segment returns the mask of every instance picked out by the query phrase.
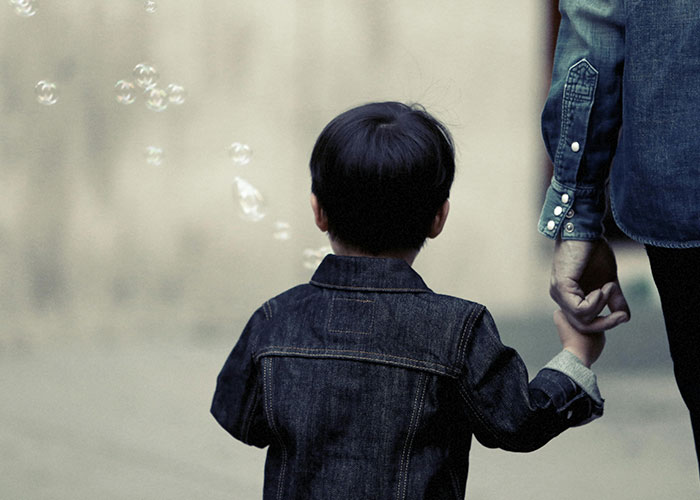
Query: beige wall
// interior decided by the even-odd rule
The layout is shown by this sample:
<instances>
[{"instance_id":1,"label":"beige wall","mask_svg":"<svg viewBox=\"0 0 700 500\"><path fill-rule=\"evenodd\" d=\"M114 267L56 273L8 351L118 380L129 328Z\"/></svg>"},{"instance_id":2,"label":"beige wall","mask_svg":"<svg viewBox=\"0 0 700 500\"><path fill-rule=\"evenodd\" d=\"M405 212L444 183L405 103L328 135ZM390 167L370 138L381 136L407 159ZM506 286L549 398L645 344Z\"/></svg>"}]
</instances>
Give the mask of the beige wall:
<instances>
[{"instance_id":1,"label":"beige wall","mask_svg":"<svg viewBox=\"0 0 700 500\"><path fill-rule=\"evenodd\" d=\"M34 328L34 317L59 318L62 328L89 330L114 315L146 310L188 322L225 322L245 316L265 298L310 277L301 264L303 248L323 246L325 238L314 228L308 207L309 179L306 166L312 144L323 125L340 111L370 100L418 101L450 126L458 148L458 173L452 195L452 212L444 235L430 243L415 265L433 289L482 301L497 311L517 311L545 296L547 245L535 231L541 194L543 154L538 122L546 81L546 11L542 2L440 1L322 1L222 2L160 1L156 14L145 13L142 2L87 1L42 2L36 17L21 19L6 4L0 17L0 104L3 118L0 128L0 305L19 331ZM188 89L187 103L159 114L145 109L141 95L130 107L115 102L113 85L146 59L159 69L162 83L179 82ZM231 191L233 176L242 175L258 187L268 202L268 216L256 224L239 219ZM46 108L34 102L33 86L40 78L57 81L59 102ZM247 142L254 150L253 162L245 167L234 167L224 149L233 141ZM143 153L148 145L162 146L166 158L161 166L147 165ZM284 242L272 238L274 220L290 222L294 237Z\"/></svg>"}]
</instances>

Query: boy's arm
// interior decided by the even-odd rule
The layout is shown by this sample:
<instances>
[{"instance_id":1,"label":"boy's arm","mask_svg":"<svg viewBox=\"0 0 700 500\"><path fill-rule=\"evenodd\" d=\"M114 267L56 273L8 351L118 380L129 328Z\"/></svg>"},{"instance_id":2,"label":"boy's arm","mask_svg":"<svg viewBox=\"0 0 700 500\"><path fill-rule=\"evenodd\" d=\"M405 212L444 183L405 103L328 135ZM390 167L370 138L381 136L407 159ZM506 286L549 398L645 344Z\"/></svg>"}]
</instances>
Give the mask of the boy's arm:
<instances>
[{"instance_id":1,"label":"boy's arm","mask_svg":"<svg viewBox=\"0 0 700 500\"><path fill-rule=\"evenodd\" d=\"M459 390L476 437L484 446L501 448L512 451L531 451L540 447L569 427L581 425L601 416L603 412L603 401L598 390L595 376L574 354L566 350L559 354L528 383L528 374L524 363L515 350L502 344L490 313L484 308L468 333L463 354L463 372L459 379Z\"/></svg>"},{"instance_id":2,"label":"boy's arm","mask_svg":"<svg viewBox=\"0 0 700 500\"><path fill-rule=\"evenodd\" d=\"M211 408L211 413L221 426L235 438L247 444L262 448L269 444L269 434L263 411L261 377L254 359L255 346L257 342L255 331L266 318L262 307L252 316L224 365L217 379L217 384Z\"/></svg>"}]
</instances>

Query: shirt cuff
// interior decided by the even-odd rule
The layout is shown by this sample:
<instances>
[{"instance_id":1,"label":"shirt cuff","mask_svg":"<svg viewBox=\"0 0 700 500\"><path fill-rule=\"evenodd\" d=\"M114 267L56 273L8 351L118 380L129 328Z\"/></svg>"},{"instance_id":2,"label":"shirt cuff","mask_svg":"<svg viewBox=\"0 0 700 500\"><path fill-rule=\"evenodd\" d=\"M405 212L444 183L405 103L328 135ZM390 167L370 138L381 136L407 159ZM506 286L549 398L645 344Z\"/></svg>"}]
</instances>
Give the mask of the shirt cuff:
<instances>
[{"instance_id":1,"label":"shirt cuff","mask_svg":"<svg viewBox=\"0 0 700 500\"><path fill-rule=\"evenodd\" d=\"M586 240L593 240L601 238L603 234L602 222L605 211L605 197L601 190L591 186L577 186L575 189L565 185L553 178L547 192L538 225L538 231L549 238L556 239L558 235L563 239Z\"/></svg>"},{"instance_id":2,"label":"shirt cuff","mask_svg":"<svg viewBox=\"0 0 700 500\"><path fill-rule=\"evenodd\" d=\"M559 354L552 359L544 368L551 369L563 373L569 377L600 406L604 401L599 391L597 384L597 377L591 370L584 365L580 359L568 350L562 350Z\"/></svg>"}]
</instances>

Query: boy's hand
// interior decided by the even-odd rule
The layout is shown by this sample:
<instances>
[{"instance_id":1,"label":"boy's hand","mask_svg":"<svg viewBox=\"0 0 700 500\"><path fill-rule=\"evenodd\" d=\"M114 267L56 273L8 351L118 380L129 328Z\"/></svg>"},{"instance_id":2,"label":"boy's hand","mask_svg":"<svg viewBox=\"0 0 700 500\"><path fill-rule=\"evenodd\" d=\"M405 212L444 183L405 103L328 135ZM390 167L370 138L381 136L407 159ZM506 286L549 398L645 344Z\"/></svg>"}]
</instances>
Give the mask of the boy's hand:
<instances>
[{"instance_id":1,"label":"boy's hand","mask_svg":"<svg viewBox=\"0 0 700 500\"><path fill-rule=\"evenodd\" d=\"M554 314L554 320L563 348L569 351L575 355L589 368L598 359L602 352L605 344L605 332L583 333L574 328L561 310L557 310Z\"/></svg>"}]
</instances>

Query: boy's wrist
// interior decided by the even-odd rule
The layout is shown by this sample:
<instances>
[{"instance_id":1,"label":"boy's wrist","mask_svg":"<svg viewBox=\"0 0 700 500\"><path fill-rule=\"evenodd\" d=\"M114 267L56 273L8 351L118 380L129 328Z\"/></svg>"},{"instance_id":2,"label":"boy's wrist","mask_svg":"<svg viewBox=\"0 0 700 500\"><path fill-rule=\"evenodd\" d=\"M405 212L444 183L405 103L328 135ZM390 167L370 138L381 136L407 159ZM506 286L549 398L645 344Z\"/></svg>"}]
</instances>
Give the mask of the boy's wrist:
<instances>
[{"instance_id":1,"label":"boy's wrist","mask_svg":"<svg viewBox=\"0 0 700 500\"><path fill-rule=\"evenodd\" d=\"M582 364L588 368L590 368L593 363L589 356L587 356L585 352L573 346L563 346L564 349L576 357Z\"/></svg>"},{"instance_id":2,"label":"boy's wrist","mask_svg":"<svg viewBox=\"0 0 700 500\"><path fill-rule=\"evenodd\" d=\"M603 400L597 386L597 377L590 368L586 367L581 359L569 349L565 348L544 366L545 369L550 369L561 372L569 377L591 397L597 404L602 404Z\"/></svg>"}]
</instances>

